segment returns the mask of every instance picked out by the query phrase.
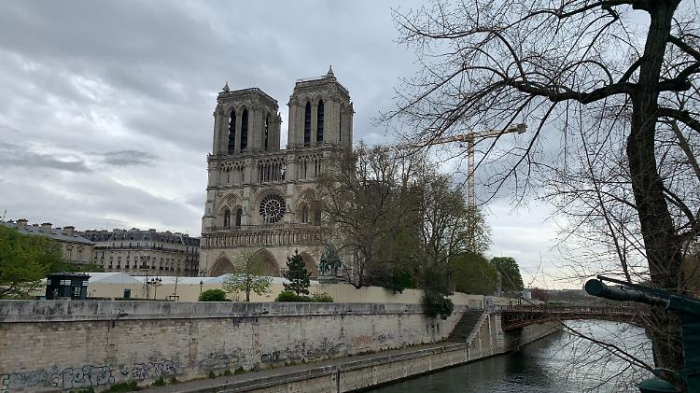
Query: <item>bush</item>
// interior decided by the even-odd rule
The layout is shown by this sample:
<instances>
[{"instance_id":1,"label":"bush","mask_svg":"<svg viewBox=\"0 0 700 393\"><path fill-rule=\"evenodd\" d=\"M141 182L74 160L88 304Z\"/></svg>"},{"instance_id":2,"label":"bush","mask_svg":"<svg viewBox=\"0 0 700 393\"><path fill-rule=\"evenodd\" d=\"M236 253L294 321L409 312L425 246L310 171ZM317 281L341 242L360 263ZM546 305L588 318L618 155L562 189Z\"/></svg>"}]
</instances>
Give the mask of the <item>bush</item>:
<instances>
[{"instance_id":1,"label":"bush","mask_svg":"<svg viewBox=\"0 0 700 393\"><path fill-rule=\"evenodd\" d=\"M199 301L227 301L226 296L226 292L220 289L211 289L202 292L199 297Z\"/></svg>"},{"instance_id":2,"label":"bush","mask_svg":"<svg viewBox=\"0 0 700 393\"><path fill-rule=\"evenodd\" d=\"M329 295L325 293L318 293L311 296L297 295L295 292L288 290L280 292L280 293L275 300L277 302L334 302L333 298Z\"/></svg>"},{"instance_id":3,"label":"bush","mask_svg":"<svg viewBox=\"0 0 700 393\"><path fill-rule=\"evenodd\" d=\"M334 301L332 297L326 293L317 293L312 295L311 300L313 302L332 302Z\"/></svg>"},{"instance_id":4,"label":"bush","mask_svg":"<svg viewBox=\"0 0 700 393\"><path fill-rule=\"evenodd\" d=\"M422 299L423 312L431 318L439 317L444 320L452 314L454 307L453 302L448 298L436 292L426 292Z\"/></svg>"},{"instance_id":5,"label":"bush","mask_svg":"<svg viewBox=\"0 0 700 393\"><path fill-rule=\"evenodd\" d=\"M311 301L308 296L304 296L298 295L294 292L289 290L286 290L281 292L274 301L281 302L307 302Z\"/></svg>"}]
</instances>

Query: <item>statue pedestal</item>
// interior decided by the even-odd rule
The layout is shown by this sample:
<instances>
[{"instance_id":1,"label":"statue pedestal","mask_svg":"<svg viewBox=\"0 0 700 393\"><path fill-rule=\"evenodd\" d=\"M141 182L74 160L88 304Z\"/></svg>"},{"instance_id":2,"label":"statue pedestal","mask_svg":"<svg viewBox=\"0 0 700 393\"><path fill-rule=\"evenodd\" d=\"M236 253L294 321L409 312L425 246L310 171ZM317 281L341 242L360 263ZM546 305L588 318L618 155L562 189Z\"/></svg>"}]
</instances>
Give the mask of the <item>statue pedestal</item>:
<instances>
[{"instance_id":1,"label":"statue pedestal","mask_svg":"<svg viewBox=\"0 0 700 393\"><path fill-rule=\"evenodd\" d=\"M334 275L320 275L317 281L321 284L335 284L345 281L342 278Z\"/></svg>"}]
</instances>

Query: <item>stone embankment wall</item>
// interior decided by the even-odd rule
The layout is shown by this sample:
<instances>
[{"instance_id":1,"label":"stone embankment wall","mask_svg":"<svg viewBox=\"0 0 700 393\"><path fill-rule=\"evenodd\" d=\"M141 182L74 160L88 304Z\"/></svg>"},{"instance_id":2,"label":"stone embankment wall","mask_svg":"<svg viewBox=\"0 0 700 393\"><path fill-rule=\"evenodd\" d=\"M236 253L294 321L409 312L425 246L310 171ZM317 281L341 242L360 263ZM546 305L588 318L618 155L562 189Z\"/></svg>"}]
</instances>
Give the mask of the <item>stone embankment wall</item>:
<instances>
[{"instance_id":1,"label":"stone embankment wall","mask_svg":"<svg viewBox=\"0 0 700 393\"><path fill-rule=\"evenodd\" d=\"M249 370L287 363L295 363L436 342L446 338L458 320L463 309L457 308L453 316L444 321L431 319L424 316L419 305L384 304L294 303L191 303L107 301L0 301L0 393L19 391L105 389L112 385L133 380L146 384L160 378L186 380L243 369Z\"/></svg>"},{"instance_id":2,"label":"stone embankment wall","mask_svg":"<svg viewBox=\"0 0 700 393\"><path fill-rule=\"evenodd\" d=\"M337 393L361 391L373 387L463 364L496 355L502 354L561 330L560 326L556 321L525 327L513 337L509 334L504 337L500 331L500 317L493 313L485 322L470 344L447 343L443 346L427 348L399 354L373 357L369 359L355 361L351 359L339 366L325 367L321 366L300 372L231 383L222 388L228 393L268 393L291 392L318 393ZM203 393L211 390L195 388L183 390L189 393Z\"/></svg>"}]
</instances>

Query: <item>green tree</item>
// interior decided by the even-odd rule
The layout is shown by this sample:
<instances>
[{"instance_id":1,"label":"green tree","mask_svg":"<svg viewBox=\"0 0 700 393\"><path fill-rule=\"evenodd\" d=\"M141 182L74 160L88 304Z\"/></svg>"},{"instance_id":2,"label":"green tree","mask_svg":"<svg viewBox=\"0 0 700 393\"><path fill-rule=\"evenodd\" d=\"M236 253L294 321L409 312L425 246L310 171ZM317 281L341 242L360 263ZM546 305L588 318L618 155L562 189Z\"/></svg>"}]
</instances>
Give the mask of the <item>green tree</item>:
<instances>
[{"instance_id":1,"label":"green tree","mask_svg":"<svg viewBox=\"0 0 700 393\"><path fill-rule=\"evenodd\" d=\"M297 295L304 294L309 295L310 274L307 270L303 259L299 254L297 249L295 252L292 256L287 257L287 272L284 273L284 277L291 281L289 284L284 284L285 290L292 291Z\"/></svg>"},{"instance_id":2,"label":"green tree","mask_svg":"<svg viewBox=\"0 0 700 393\"><path fill-rule=\"evenodd\" d=\"M200 295L198 301L227 301L226 294L225 290L219 289L208 289L210 290L203 291Z\"/></svg>"},{"instance_id":3,"label":"green tree","mask_svg":"<svg viewBox=\"0 0 700 393\"><path fill-rule=\"evenodd\" d=\"M69 266L63 261L60 245L51 239L37 235L24 235L15 229L0 226L0 298L16 298L27 297L31 291L38 287L41 279L51 272L64 270Z\"/></svg>"},{"instance_id":4,"label":"green tree","mask_svg":"<svg viewBox=\"0 0 700 393\"><path fill-rule=\"evenodd\" d=\"M493 295L497 287L497 282L498 278L497 271L482 254L465 253L455 257L451 258L450 262L452 275L452 281L455 286L455 290L464 293L486 295Z\"/></svg>"},{"instance_id":5,"label":"green tree","mask_svg":"<svg viewBox=\"0 0 700 393\"><path fill-rule=\"evenodd\" d=\"M250 293L253 292L259 295L263 295L269 292L271 284L270 277L265 276L262 268L256 262L256 257L255 253L249 252L242 252L235 260L233 264L234 269L232 273L228 275L223 284L224 290L228 293L236 293L237 296L239 292L245 293L246 302L250 302Z\"/></svg>"},{"instance_id":6,"label":"green tree","mask_svg":"<svg viewBox=\"0 0 700 393\"><path fill-rule=\"evenodd\" d=\"M512 257L495 257L491 259L490 263L502 276L502 289L507 292L512 291L523 291L524 286L520 271L517 263Z\"/></svg>"}]
</instances>

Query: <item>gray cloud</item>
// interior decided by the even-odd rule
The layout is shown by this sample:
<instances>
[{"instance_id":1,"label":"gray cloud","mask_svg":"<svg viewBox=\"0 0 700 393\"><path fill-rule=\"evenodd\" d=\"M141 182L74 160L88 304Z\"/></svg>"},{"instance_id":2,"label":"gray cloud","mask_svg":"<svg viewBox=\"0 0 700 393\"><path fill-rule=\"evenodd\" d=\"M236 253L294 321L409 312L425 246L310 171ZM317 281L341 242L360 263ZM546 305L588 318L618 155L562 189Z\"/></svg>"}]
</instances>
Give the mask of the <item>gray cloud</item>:
<instances>
[{"instance_id":1,"label":"gray cloud","mask_svg":"<svg viewBox=\"0 0 700 393\"><path fill-rule=\"evenodd\" d=\"M421 0L381 2L362 0L348 2L305 0L291 2L167 1L123 0L50 2L34 0L5 0L0 18L0 85L4 89L0 99L0 200L11 219L24 216L33 221L50 221L58 225L72 224L79 228L151 227L199 233L207 182L206 156L210 151L216 94L227 80L232 89L258 87L279 101L285 133L288 118L286 104L297 78L323 75L331 64L339 81L349 89L355 108L355 141L387 142L393 135L372 122L377 115L392 108L392 97L399 78L411 75L415 67L413 54L392 42L397 35L390 16L391 8L422 6ZM494 234L494 250L513 250L528 237ZM529 259L538 252L531 248L522 258Z\"/></svg>"},{"instance_id":2,"label":"gray cloud","mask_svg":"<svg viewBox=\"0 0 700 393\"><path fill-rule=\"evenodd\" d=\"M131 150L122 150L118 151L114 151L103 153L91 153L92 156L99 158L102 163L113 166L137 166L152 165L158 157L151 153L143 151Z\"/></svg>"},{"instance_id":3,"label":"gray cloud","mask_svg":"<svg viewBox=\"0 0 700 393\"><path fill-rule=\"evenodd\" d=\"M71 157L66 157L62 159L53 155L40 153L29 151L26 147L8 143L0 142L0 168L22 167L23 168L42 168L73 172L89 172L90 170L82 159Z\"/></svg>"}]
</instances>

